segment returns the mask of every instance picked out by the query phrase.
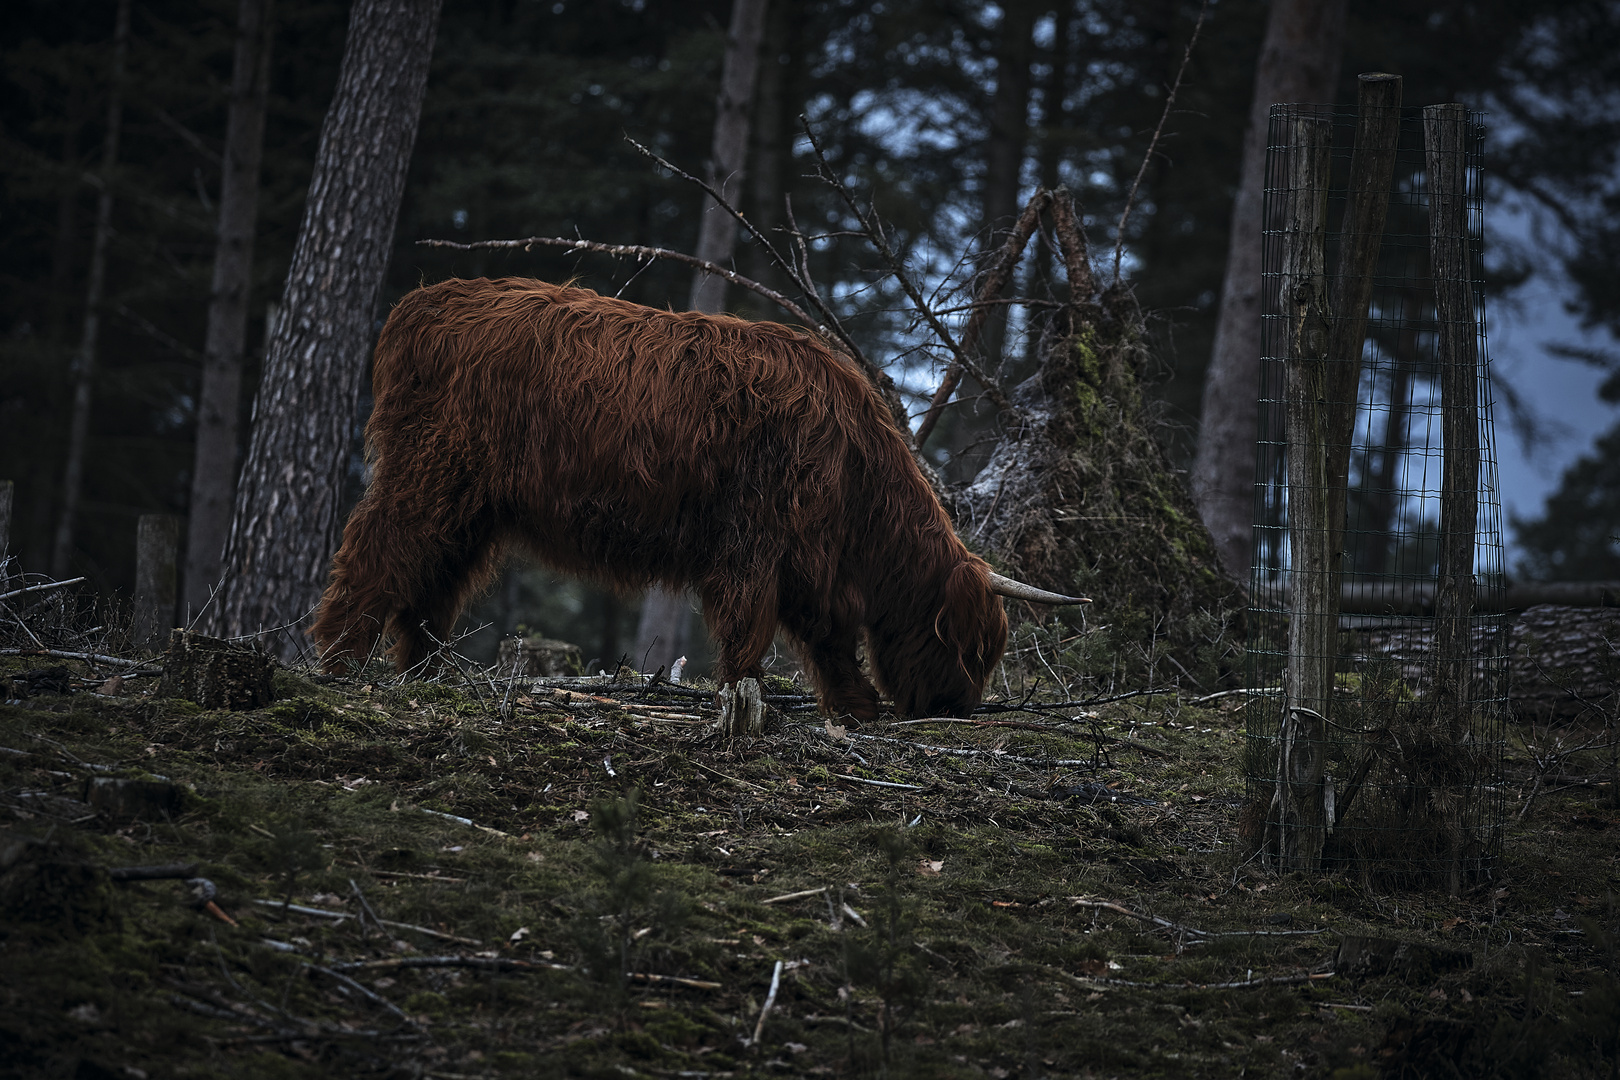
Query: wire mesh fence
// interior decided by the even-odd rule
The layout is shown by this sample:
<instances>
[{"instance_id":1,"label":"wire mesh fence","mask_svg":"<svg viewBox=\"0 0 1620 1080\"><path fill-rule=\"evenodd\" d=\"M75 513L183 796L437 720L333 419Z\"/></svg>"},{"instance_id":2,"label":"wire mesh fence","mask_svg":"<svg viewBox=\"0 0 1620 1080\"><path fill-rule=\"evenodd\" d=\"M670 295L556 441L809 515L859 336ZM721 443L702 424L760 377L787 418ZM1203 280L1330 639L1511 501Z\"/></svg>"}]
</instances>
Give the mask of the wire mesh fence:
<instances>
[{"instance_id":1,"label":"wire mesh fence","mask_svg":"<svg viewBox=\"0 0 1620 1080\"><path fill-rule=\"evenodd\" d=\"M1275 105L1270 118L1263 266L1264 337L1248 660L1247 768L1253 836L1261 858L1279 869L1341 869L1383 888L1433 883L1457 892L1488 875L1500 847L1504 811L1500 772L1505 731L1507 652L1502 605L1504 567L1483 304L1482 123L1459 106L1400 109L1398 81L1351 113L1317 106Z\"/></svg>"}]
</instances>

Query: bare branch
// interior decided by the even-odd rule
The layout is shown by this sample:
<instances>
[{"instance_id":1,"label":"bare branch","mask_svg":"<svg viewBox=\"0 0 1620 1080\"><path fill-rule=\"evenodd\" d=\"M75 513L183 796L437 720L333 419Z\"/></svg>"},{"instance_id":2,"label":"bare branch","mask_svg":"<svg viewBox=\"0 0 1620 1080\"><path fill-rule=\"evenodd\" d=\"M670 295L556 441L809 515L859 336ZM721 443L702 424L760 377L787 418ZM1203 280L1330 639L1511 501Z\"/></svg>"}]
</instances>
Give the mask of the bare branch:
<instances>
[{"instance_id":1,"label":"bare branch","mask_svg":"<svg viewBox=\"0 0 1620 1080\"><path fill-rule=\"evenodd\" d=\"M1040 212L1051 203L1052 193L1041 187L1029 201L987 272L963 335L958 354L975 348L980 334L992 308L992 300L1006 285L1039 221ZM938 421L946 404L958 385L965 366L959 361L948 368L919 426L916 437L919 448L925 443ZM974 377L983 383L983 378L976 372Z\"/></svg>"},{"instance_id":2,"label":"bare branch","mask_svg":"<svg viewBox=\"0 0 1620 1080\"><path fill-rule=\"evenodd\" d=\"M841 343L841 338L783 294L715 263L675 250L648 246L607 244L586 240L555 237L531 237L526 239L479 241L467 243L432 239L417 241L418 245L463 250L496 249L520 249L527 251L536 246L545 246L612 255L618 257L657 258L685 263L724 278L731 283L755 293L778 305L795 318L829 339Z\"/></svg>"},{"instance_id":3,"label":"bare branch","mask_svg":"<svg viewBox=\"0 0 1620 1080\"><path fill-rule=\"evenodd\" d=\"M1153 155L1173 106L1192 53L1206 18L1209 0L1203 0L1195 27L1187 45L1175 80L1169 92L1164 108L1138 172L1127 196L1116 232L1116 244L1113 267L1113 279L1119 281L1126 225L1133 206L1135 197Z\"/></svg>"},{"instance_id":4,"label":"bare branch","mask_svg":"<svg viewBox=\"0 0 1620 1080\"><path fill-rule=\"evenodd\" d=\"M853 195L833 173L827 163L824 151L805 116L801 115L800 121L816 155L819 177L837 192L892 272L921 317L955 356L957 364L983 386L985 395L1001 410L1017 412L996 381L975 363L929 306L914 282L906 272L904 264L891 248L879 225L870 214L861 210Z\"/></svg>"}]
</instances>

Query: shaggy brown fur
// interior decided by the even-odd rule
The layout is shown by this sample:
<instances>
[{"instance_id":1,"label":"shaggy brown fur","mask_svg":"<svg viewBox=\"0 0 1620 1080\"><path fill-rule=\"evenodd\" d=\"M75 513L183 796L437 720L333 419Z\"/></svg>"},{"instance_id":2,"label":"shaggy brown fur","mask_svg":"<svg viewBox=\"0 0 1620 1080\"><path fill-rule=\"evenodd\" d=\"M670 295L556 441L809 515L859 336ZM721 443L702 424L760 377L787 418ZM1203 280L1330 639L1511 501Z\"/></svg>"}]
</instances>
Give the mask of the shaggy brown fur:
<instances>
[{"instance_id":1,"label":"shaggy brown fur","mask_svg":"<svg viewBox=\"0 0 1620 1080\"><path fill-rule=\"evenodd\" d=\"M375 475L348 525L312 632L330 666L364 659L385 632L402 672L426 658L513 543L560 570L626 590L658 583L695 589L720 653L720 683L757 676L778 625L796 642L827 710L862 720L876 718L879 702L856 657L863 634L872 673L903 715L967 715L1006 646L1007 622L982 560L965 550L873 389L811 336L785 326L714 315L662 311L532 279L448 280L410 293L394 308L380 337L374 364L375 407L367 431Z\"/></svg>"}]
</instances>

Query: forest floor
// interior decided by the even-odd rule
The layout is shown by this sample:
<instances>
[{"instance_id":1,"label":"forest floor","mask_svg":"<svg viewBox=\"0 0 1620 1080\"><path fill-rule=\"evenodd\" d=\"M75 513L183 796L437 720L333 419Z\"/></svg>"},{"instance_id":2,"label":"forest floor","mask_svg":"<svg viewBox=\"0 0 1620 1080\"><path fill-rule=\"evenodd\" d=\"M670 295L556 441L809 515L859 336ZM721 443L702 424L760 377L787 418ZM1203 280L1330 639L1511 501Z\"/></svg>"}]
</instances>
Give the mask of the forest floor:
<instances>
[{"instance_id":1,"label":"forest floor","mask_svg":"<svg viewBox=\"0 0 1620 1080\"><path fill-rule=\"evenodd\" d=\"M0 713L0 1077L722 1077L726 1076L1137 1077L1614 1076L1620 1049L1620 804L1597 751L1565 752L1605 733L1515 729L1508 748L1505 841L1495 874L1451 897L1444 889L1375 889L1347 874L1268 874L1241 843L1243 708L1238 694L1195 705L1174 692L951 723L880 724L849 734L828 726L785 685L764 737L727 741L709 733L706 696L627 685L501 688L275 674L276 702L253 712L210 711L157 696L151 676L103 684L108 669L73 663ZM121 880L111 869L174 865L196 880ZM0 657L1 676L42 662Z\"/></svg>"}]
</instances>

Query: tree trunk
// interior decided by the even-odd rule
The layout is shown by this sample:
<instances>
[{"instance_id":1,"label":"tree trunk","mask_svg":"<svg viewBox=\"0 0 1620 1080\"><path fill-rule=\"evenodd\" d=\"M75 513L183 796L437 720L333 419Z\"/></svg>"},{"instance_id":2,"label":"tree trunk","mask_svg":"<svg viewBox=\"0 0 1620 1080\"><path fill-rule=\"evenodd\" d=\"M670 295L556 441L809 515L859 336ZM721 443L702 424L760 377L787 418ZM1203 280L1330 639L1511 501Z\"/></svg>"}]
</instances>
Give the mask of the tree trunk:
<instances>
[{"instance_id":1,"label":"tree trunk","mask_svg":"<svg viewBox=\"0 0 1620 1080\"><path fill-rule=\"evenodd\" d=\"M130 32L130 0L119 0L115 24L114 57L99 183L100 190L80 343L72 364L74 391L63 486L63 500L56 531L51 564L52 575L60 579L66 576L73 548L74 527L82 486L83 467L92 397L94 367L99 336L100 310L105 286L106 256L111 233L112 195L112 174L118 159L123 104L122 95Z\"/></svg>"},{"instance_id":2,"label":"tree trunk","mask_svg":"<svg viewBox=\"0 0 1620 1080\"><path fill-rule=\"evenodd\" d=\"M318 601L341 524L339 518L358 397L374 333L373 325L428 74L441 0L356 0L336 91L325 121L277 327L268 348L225 559L225 586L208 623L215 633L276 635L272 648L286 659L303 653L302 635L286 631L305 619Z\"/></svg>"},{"instance_id":3,"label":"tree trunk","mask_svg":"<svg viewBox=\"0 0 1620 1080\"><path fill-rule=\"evenodd\" d=\"M241 0L225 145L216 249L199 400L184 574L184 603L190 612L201 612L219 575L221 557L229 529L236 474L240 386L244 355L271 48L273 0Z\"/></svg>"},{"instance_id":4,"label":"tree trunk","mask_svg":"<svg viewBox=\"0 0 1620 1080\"><path fill-rule=\"evenodd\" d=\"M136 535L136 574L130 639L133 646L141 650L160 651L166 647L175 628L178 542L180 531L180 518L169 514L148 514L139 516Z\"/></svg>"},{"instance_id":5,"label":"tree trunk","mask_svg":"<svg viewBox=\"0 0 1620 1080\"><path fill-rule=\"evenodd\" d=\"M1274 0L1256 73L1255 90L1242 150L1239 184L1232 212L1228 257L1211 359L1204 388L1199 441L1192 476L1194 498L1218 548L1224 569L1241 580L1247 580L1251 562L1254 464L1258 419L1257 391L1260 365L1261 218L1269 108L1276 102L1327 102L1336 88L1343 47L1346 0Z\"/></svg>"},{"instance_id":6,"label":"tree trunk","mask_svg":"<svg viewBox=\"0 0 1620 1080\"><path fill-rule=\"evenodd\" d=\"M749 118L755 90L760 44L764 32L766 0L734 0L714 127L709 176L710 184L734 207L743 188L744 169L749 143ZM668 669L675 659L685 654L690 642L691 604L684 594L658 587L649 591L642 608L632 661L647 670ZM705 197L696 254L700 259L723 264L731 260L736 240L736 223L729 213ZM716 312L724 310L726 280L700 272L694 276L689 305L695 311Z\"/></svg>"},{"instance_id":7,"label":"tree trunk","mask_svg":"<svg viewBox=\"0 0 1620 1080\"><path fill-rule=\"evenodd\" d=\"M987 232L983 251L994 254L1012 229L1020 208L1020 183L1029 140L1028 116L1032 86L1031 65L1034 55L1033 34L1036 6L1031 0L1015 0L1005 5L997 51L996 86L992 101L982 208ZM1004 353L1009 307L999 306L992 310L980 338L985 371L995 373ZM1006 294L1004 289L988 299L1000 299Z\"/></svg>"},{"instance_id":8,"label":"tree trunk","mask_svg":"<svg viewBox=\"0 0 1620 1080\"><path fill-rule=\"evenodd\" d=\"M766 0L734 0L714 127L708 182L733 206L739 205L749 143L749 126L765 20ZM731 259L735 246L737 226L730 214L705 197L696 254L700 259L723 264ZM727 284L724 279L699 272L694 278L689 303L690 310L712 312L723 311Z\"/></svg>"}]
</instances>

